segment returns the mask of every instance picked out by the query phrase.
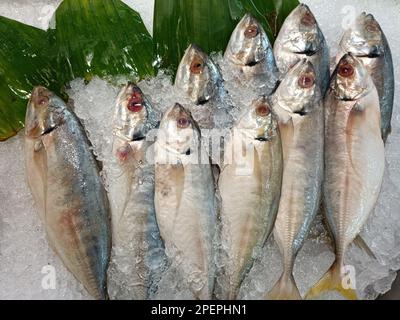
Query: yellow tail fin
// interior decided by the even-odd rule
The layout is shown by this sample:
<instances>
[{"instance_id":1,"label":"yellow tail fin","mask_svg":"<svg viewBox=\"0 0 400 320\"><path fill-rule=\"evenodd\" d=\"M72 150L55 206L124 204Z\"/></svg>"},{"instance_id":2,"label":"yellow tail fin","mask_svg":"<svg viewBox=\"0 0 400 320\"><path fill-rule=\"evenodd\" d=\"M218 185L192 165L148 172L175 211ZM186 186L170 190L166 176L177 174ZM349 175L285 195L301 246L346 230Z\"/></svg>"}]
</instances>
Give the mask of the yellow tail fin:
<instances>
[{"instance_id":1,"label":"yellow tail fin","mask_svg":"<svg viewBox=\"0 0 400 320\"><path fill-rule=\"evenodd\" d=\"M341 270L342 265L335 262L331 267L319 281L310 289L306 295L305 299L312 299L319 296L323 293L330 291L336 291L344 297L350 300L358 300L356 290L349 288L344 288L342 283L343 281Z\"/></svg>"},{"instance_id":2,"label":"yellow tail fin","mask_svg":"<svg viewBox=\"0 0 400 320\"><path fill-rule=\"evenodd\" d=\"M267 296L267 299L278 300L301 300L302 298L294 280L292 274L290 274L284 273L272 289Z\"/></svg>"}]
</instances>

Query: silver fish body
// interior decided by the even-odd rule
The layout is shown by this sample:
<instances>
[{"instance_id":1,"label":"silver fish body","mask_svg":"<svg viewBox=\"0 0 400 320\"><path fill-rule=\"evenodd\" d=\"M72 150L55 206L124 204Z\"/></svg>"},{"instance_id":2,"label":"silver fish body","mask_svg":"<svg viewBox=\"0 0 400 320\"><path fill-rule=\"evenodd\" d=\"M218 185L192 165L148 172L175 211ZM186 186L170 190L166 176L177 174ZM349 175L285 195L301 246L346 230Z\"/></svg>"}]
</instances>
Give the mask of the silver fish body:
<instances>
[{"instance_id":1,"label":"silver fish body","mask_svg":"<svg viewBox=\"0 0 400 320\"><path fill-rule=\"evenodd\" d=\"M68 269L84 286L93 297L99 299L107 299L106 271L108 266L111 243L111 235L109 221L109 204L99 171L98 165L91 151L91 147L84 130L77 118L61 99L43 87L36 87L28 104L26 119L26 140L25 151L28 182L37 205L46 231L49 243Z\"/></svg>"},{"instance_id":2,"label":"silver fish body","mask_svg":"<svg viewBox=\"0 0 400 320\"><path fill-rule=\"evenodd\" d=\"M282 189L278 213L275 224L274 235L282 256L283 268L282 276L268 296L274 299L302 299L292 274L296 256L303 244L309 232L311 225L319 207L322 186L323 172L324 124L322 99L317 81L317 75L311 63L305 59L296 64L288 73L271 99L274 111L277 114L282 141L284 170L283 168Z\"/></svg>"},{"instance_id":3,"label":"silver fish body","mask_svg":"<svg viewBox=\"0 0 400 320\"><path fill-rule=\"evenodd\" d=\"M252 15L248 13L242 19L236 27L232 34L224 55L224 59L232 69L238 70L238 79L239 83L250 82L252 87L257 89L260 94L269 95L274 90L279 79L279 72L276 64L272 47L266 34L261 25Z\"/></svg>"},{"instance_id":4,"label":"silver fish body","mask_svg":"<svg viewBox=\"0 0 400 320\"><path fill-rule=\"evenodd\" d=\"M233 129L233 134L225 148L225 156L226 160L221 172L218 183L221 200L220 218L221 222L221 242L226 251L227 261L223 261L224 271L219 281L222 285L221 298L226 299L237 299L242 281L252 265L254 259L260 251L273 228L278 208L281 189L282 169L282 153L281 142L278 128L266 98L261 97L252 104L242 115ZM242 144L246 144L246 155L242 155Z\"/></svg>"},{"instance_id":5,"label":"silver fish body","mask_svg":"<svg viewBox=\"0 0 400 320\"><path fill-rule=\"evenodd\" d=\"M301 4L294 9L286 19L279 32L274 45L274 53L277 65L282 77L299 61L305 58L310 61L313 65L317 74L317 81L323 96L329 84L330 73L329 66L329 50L324 36L314 16L306 4Z\"/></svg>"},{"instance_id":6,"label":"silver fish body","mask_svg":"<svg viewBox=\"0 0 400 320\"><path fill-rule=\"evenodd\" d=\"M384 146L380 130L380 121L379 98L372 79L362 62L351 54L346 54L340 61L332 77L330 87L325 98L325 106L326 110L325 119L325 177L323 185L324 200L326 219L335 243L336 259L333 265L316 285L308 292L308 297L314 297L327 290L336 290L349 299L357 299L354 284L344 287L342 285L344 258L348 247L358 234L373 209L380 191L384 170Z\"/></svg>"},{"instance_id":7,"label":"silver fish body","mask_svg":"<svg viewBox=\"0 0 400 320\"><path fill-rule=\"evenodd\" d=\"M351 53L359 58L369 72L378 91L380 101L381 119L381 130L382 136L385 142L391 130L391 123L394 95L394 71L391 51L387 40L380 26L371 14L362 13L355 21L353 25L344 33L339 46L339 52L337 56L337 62L347 53Z\"/></svg>"},{"instance_id":8,"label":"silver fish body","mask_svg":"<svg viewBox=\"0 0 400 320\"><path fill-rule=\"evenodd\" d=\"M179 104L176 104L166 111L161 122L159 131L155 145L155 203L157 220L160 228L161 236L165 242L166 250L174 263L178 266L195 299L211 299L214 283L213 241L214 237L216 220L214 199L215 195L215 190L211 167L207 156L203 161L198 161L198 155L206 155L200 143L200 132L189 112Z\"/></svg>"},{"instance_id":9,"label":"silver fish body","mask_svg":"<svg viewBox=\"0 0 400 320\"><path fill-rule=\"evenodd\" d=\"M146 139L151 130L157 127L157 116L153 108L147 99L136 85L128 83L121 91L117 99L114 122L113 162L108 175L109 185L109 196L111 205L113 234L113 249L112 262L110 268L115 277L117 273L122 277L125 285L114 294L114 298L127 297L140 300L149 298L154 283L156 279L156 273L160 271L164 257L163 246L155 216L154 197L154 165L148 157L152 143ZM120 287L119 282L115 287Z\"/></svg>"}]
</instances>

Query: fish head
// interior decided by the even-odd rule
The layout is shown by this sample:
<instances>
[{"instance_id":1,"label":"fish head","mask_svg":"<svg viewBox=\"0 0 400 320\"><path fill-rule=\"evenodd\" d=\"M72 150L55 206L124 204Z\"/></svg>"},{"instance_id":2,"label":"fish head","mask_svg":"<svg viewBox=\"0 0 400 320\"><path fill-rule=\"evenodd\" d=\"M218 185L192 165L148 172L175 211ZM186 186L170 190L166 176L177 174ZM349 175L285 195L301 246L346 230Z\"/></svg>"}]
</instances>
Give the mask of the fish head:
<instances>
[{"instance_id":1,"label":"fish head","mask_svg":"<svg viewBox=\"0 0 400 320\"><path fill-rule=\"evenodd\" d=\"M277 127L277 123L273 114L272 111L269 100L266 96L262 96L253 101L248 111L247 109L240 119L237 127L245 132L247 136L252 139L261 142L269 141L272 137L276 135Z\"/></svg>"},{"instance_id":2,"label":"fish head","mask_svg":"<svg viewBox=\"0 0 400 320\"><path fill-rule=\"evenodd\" d=\"M313 14L307 5L301 4L296 7L286 19L280 33L282 36L276 40L280 42L279 44L284 50L298 54L303 54L309 56L313 55L320 50L325 44L325 39Z\"/></svg>"},{"instance_id":3,"label":"fish head","mask_svg":"<svg viewBox=\"0 0 400 320\"><path fill-rule=\"evenodd\" d=\"M128 141L137 141L144 140L148 132L157 126L156 114L150 103L138 86L132 83L128 83L121 91L117 99L114 117L114 127L117 135Z\"/></svg>"},{"instance_id":4,"label":"fish head","mask_svg":"<svg viewBox=\"0 0 400 320\"><path fill-rule=\"evenodd\" d=\"M158 142L165 144L166 149L171 150L178 154L189 154L192 147L193 148L199 140L200 136L200 130L188 110L178 103L176 103L166 111L160 124L160 133L162 136L157 137Z\"/></svg>"},{"instance_id":5,"label":"fish head","mask_svg":"<svg viewBox=\"0 0 400 320\"><path fill-rule=\"evenodd\" d=\"M268 52L272 52L272 47L266 34L260 23L248 12L241 20L233 32L224 55L226 59L236 65L243 66L254 66L267 58Z\"/></svg>"},{"instance_id":6,"label":"fish head","mask_svg":"<svg viewBox=\"0 0 400 320\"><path fill-rule=\"evenodd\" d=\"M58 97L45 87L39 86L34 88L28 103L27 108L25 122L25 133L27 137L37 138L52 131L64 122L64 113L66 106L63 100Z\"/></svg>"},{"instance_id":7,"label":"fish head","mask_svg":"<svg viewBox=\"0 0 400 320\"><path fill-rule=\"evenodd\" d=\"M306 59L302 59L295 65L288 72L275 93L280 101L285 101L282 105L290 114L295 113L303 115L315 107L315 103L316 97L320 96L320 91L317 82L317 75L312 63Z\"/></svg>"},{"instance_id":8,"label":"fish head","mask_svg":"<svg viewBox=\"0 0 400 320\"><path fill-rule=\"evenodd\" d=\"M330 88L338 99L351 101L356 100L366 95L371 89L373 85L371 77L369 75L367 70L362 62L352 54L348 53L343 56L340 60L332 76Z\"/></svg>"},{"instance_id":9,"label":"fish head","mask_svg":"<svg viewBox=\"0 0 400 320\"><path fill-rule=\"evenodd\" d=\"M202 51L203 50L196 45L192 43L187 49L179 65L176 76L175 82L175 86L184 91L193 103L200 105L206 103L215 96L216 92L222 81L222 77L218 68L208 55Z\"/></svg>"},{"instance_id":10,"label":"fish head","mask_svg":"<svg viewBox=\"0 0 400 320\"><path fill-rule=\"evenodd\" d=\"M358 16L351 27L345 31L340 43L340 46L344 52L349 52L359 57L369 57L373 58L378 57L384 54L385 42L383 33L379 24L375 19L373 15L364 12L359 16Z\"/></svg>"}]
</instances>

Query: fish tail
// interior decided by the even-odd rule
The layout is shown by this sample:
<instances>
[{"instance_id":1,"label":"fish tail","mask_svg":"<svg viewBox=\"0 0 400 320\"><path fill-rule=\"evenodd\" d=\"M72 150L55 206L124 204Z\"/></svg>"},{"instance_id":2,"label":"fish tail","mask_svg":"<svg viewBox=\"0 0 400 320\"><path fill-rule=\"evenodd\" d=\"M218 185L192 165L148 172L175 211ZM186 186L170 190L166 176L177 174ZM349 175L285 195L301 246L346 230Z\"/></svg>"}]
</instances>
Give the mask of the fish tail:
<instances>
[{"instance_id":1,"label":"fish tail","mask_svg":"<svg viewBox=\"0 0 400 320\"><path fill-rule=\"evenodd\" d=\"M343 285L343 279L341 271L342 267L341 263L336 261L320 280L310 289L306 295L306 299L312 299L317 297L323 293L330 291L336 291L344 297L350 300L357 300L357 294L355 289L349 288L345 288Z\"/></svg>"},{"instance_id":2,"label":"fish tail","mask_svg":"<svg viewBox=\"0 0 400 320\"><path fill-rule=\"evenodd\" d=\"M290 272L284 272L278 281L272 289L267 295L266 299L279 300L302 300L301 294L298 289L293 276Z\"/></svg>"}]
</instances>

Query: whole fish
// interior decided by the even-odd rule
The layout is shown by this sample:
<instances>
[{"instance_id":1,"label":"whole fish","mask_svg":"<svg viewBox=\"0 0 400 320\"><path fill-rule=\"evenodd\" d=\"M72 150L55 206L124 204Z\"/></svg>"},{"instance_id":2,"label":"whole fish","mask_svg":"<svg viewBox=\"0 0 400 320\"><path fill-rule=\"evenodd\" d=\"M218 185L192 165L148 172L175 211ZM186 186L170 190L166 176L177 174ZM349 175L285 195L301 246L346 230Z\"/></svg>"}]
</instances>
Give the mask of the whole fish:
<instances>
[{"instance_id":1,"label":"whole fish","mask_svg":"<svg viewBox=\"0 0 400 320\"><path fill-rule=\"evenodd\" d=\"M216 223L214 197L215 191L213 178L208 156L199 160L205 153L200 142L200 132L194 120L186 109L177 103L166 111L161 121L160 128L155 145L155 203L157 220L160 228L160 232L170 257L180 266L183 276L186 280L195 298L200 299L211 299L214 282L213 251L213 241Z\"/></svg>"},{"instance_id":2,"label":"whole fish","mask_svg":"<svg viewBox=\"0 0 400 320\"><path fill-rule=\"evenodd\" d=\"M292 11L283 24L274 44L274 52L277 65L282 77L300 60L305 58L313 64L317 77L317 83L319 84L322 94L324 94L329 84L330 71L329 68L329 50L324 36L313 14L307 5L301 4Z\"/></svg>"},{"instance_id":3,"label":"whole fish","mask_svg":"<svg viewBox=\"0 0 400 320\"><path fill-rule=\"evenodd\" d=\"M284 170L283 168L282 190L277 218L275 223L274 236L282 256L283 272L280 278L268 295L273 299L302 299L293 276L293 268L296 257L308 234L315 216L319 208L323 175L324 123L324 113L321 94L317 82L317 74L310 62L303 58L288 73L271 99L275 113L277 114L282 140Z\"/></svg>"},{"instance_id":4,"label":"whole fish","mask_svg":"<svg viewBox=\"0 0 400 320\"><path fill-rule=\"evenodd\" d=\"M155 278L154 269L163 261L163 247L156 221L154 203L154 164L147 156L153 142L146 138L150 131L158 126L157 115L147 98L143 94L139 87L129 82L121 91L117 99L114 120L113 164L108 175L109 185L109 195L111 207L113 232L113 254L110 269L115 273L121 273L124 281L124 286L120 289L117 298L121 296L137 299L145 299L149 297L151 286Z\"/></svg>"},{"instance_id":5,"label":"whole fish","mask_svg":"<svg viewBox=\"0 0 400 320\"><path fill-rule=\"evenodd\" d=\"M244 82L248 83L250 80L252 88L257 88L261 94L269 95L274 90L279 79L279 72L277 68L272 47L264 30L259 22L248 12L238 24L232 34L224 55L224 59L229 65L233 69L237 70L239 75L238 80L243 83Z\"/></svg>"},{"instance_id":6,"label":"whole fish","mask_svg":"<svg viewBox=\"0 0 400 320\"><path fill-rule=\"evenodd\" d=\"M218 67L212 60L201 48L192 43L187 49L179 65L176 76L175 83L175 87L183 91L194 105L191 109L192 116L201 129L212 129L218 122L214 119L216 112L226 113L229 117L228 108L223 102L225 91L223 87L223 79L220 71Z\"/></svg>"},{"instance_id":7,"label":"whole fish","mask_svg":"<svg viewBox=\"0 0 400 320\"><path fill-rule=\"evenodd\" d=\"M104 299L108 298L106 286L107 281L106 272L108 266L111 243L111 235L109 221L109 205L106 192L99 173L99 168L84 130L76 116L62 100L44 87L36 87L33 91L28 104L25 123L25 143L26 163L28 182L35 200L39 208L41 218L44 225L49 243L68 269L84 286L95 299Z\"/></svg>"},{"instance_id":8,"label":"whole fish","mask_svg":"<svg viewBox=\"0 0 400 320\"><path fill-rule=\"evenodd\" d=\"M311 298L329 290L336 290L349 299L357 299L355 288L351 286L344 288L342 284L344 258L348 247L358 234L373 209L380 191L384 169L384 145L381 136L379 100L378 94L373 81L363 63L351 54L346 54L340 61L332 77L329 90L325 98L325 177L323 185L324 200L326 219L335 243L336 259L332 266L322 278L309 292L307 297Z\"/></svg>"},{"instance_id":9,"label":"whole fish","mask_svg":"<svg viewBox=\"0 0 400 320\"><path fill-rule=\"evenodd\" d=\"M377 89L380 100L381 120L381 130L383 139L385 142L391 130L391 122L394 94L394 72L391 51L387 40L378 22L374 19L373 15L364 12L356 19L354 23L344 34L340 43L340 49L337 58L337 62L347 53L351 53L362 61L364 65L369 72Z\"/></svg>"},{"instance_id":10,"label":"whole fish","mask_svg":"<svg viewBox=\"0 0 400 320\"><path fill-rule=\"evenodd\" d=\"M223 293L223 299L236 299L243 279L250 268L257 253L262 247L272 230L277 213L281 189L282 169L282 153L281 142L278 127L266 98L261 96L239 119L234 128L232 139L227 143L225 157L231 157L226 163L222 169L218 183L221 197L221 207L222 243L226 248L228 259L224 264L225 268L224 272L227 279ZM242 155L243 143L246 147L246 155Z\"/></svg>"}]
</instances>

